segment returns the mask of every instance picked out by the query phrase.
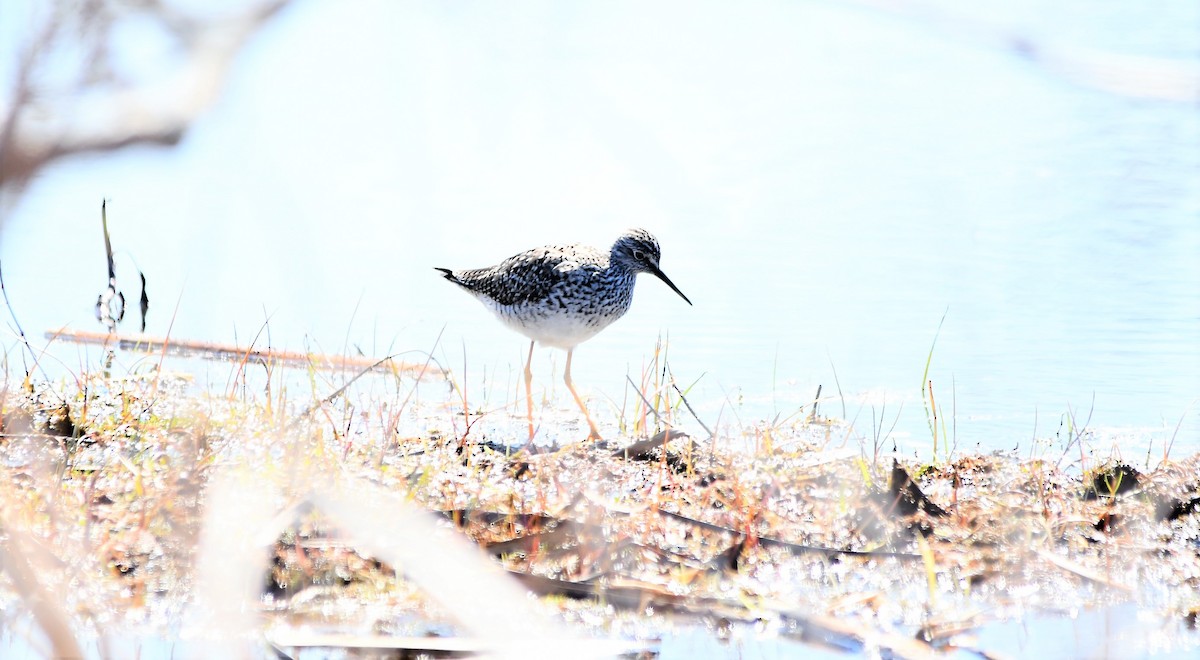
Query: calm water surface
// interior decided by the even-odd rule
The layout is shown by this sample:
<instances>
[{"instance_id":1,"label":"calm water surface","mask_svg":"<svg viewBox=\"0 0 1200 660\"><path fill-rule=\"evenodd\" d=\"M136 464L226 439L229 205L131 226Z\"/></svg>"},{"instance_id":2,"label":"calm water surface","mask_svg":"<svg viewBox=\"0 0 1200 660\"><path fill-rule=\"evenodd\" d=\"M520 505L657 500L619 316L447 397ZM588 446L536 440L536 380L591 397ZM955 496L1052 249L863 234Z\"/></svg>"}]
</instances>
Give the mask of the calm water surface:
<instances>
[{"instance_id":1,"label":"calm water surface","mask_svg":"<svg viewBox=\"0 0 1200 660\"><path fill-rule=\"evenodd\" d=\"M248 340L269 316L273 345L337 352L348 344L372 353L437 346L437 355L491 402L512 401L526 343L489 318L484 308L437 277L431 266L478 267L547 241L607 244L626 226L647 226L662 240L664 269L696 304L690 308L659 282L643 280L628 316L577 351L575 380L598 397L623 398L626 373L640 374L658 336L669 337L669 364L707 421L735 425L792 414L823 385L823 412L854 419L865 435L873 413L906 447L929 448L929 432L920 394L926 359L941 324L928 378L960 447L1007 448L1054 435L1070 412L1136 456L1176 436L1177 450L1200 450L1200 114L1195 103L1154 100L1086 88L956 24L829 3L763 3L750 10L720 5L544 5L520 18L494 7L352 4L296 7L246 51L223 99L176 151L140 150L67 162L36 181L6 220L2 247L6 284L29 333L67 323L87 329L104 268L95 206L107 195L120 266L132 283L134 261L149 275L156 307L148 332L173 335L213 341ZM966 23L1016 33L1069 52L1147 56L1199 67L1192 3L1116 3L1096 12L1090 3L981 4ZM557 378L563 354L544 350L537 357L538 382L568 404ZM60 347L69 366L97 357Z\"/></svg>"}]
</instances>

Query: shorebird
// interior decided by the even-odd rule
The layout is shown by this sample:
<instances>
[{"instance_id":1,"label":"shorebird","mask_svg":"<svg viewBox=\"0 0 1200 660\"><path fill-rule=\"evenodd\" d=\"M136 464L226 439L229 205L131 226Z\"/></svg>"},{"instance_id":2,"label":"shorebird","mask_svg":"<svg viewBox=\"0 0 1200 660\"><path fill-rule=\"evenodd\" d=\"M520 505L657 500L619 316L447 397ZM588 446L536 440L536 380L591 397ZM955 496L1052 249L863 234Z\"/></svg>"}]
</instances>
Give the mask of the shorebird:
<instances>
[{"instance_id":1,"label":"shorebird","mask_svg":"<svg viewBox=\"0 0 1200 660\"><path fill-rule=\"evenodd\" d=\"M531 339L524 375L530 441L534 437L531 364L534 346L538 343L567 350L564 382L589 424L589 439L600 439L600 434L570 378L574 347L594 336L626 313L630 306L637 273L652 273L691 305L690 301L659 268L661 251L657 240L645 229L631 229L620 235L607 252L585 245L549 245L525 251L490 267L464 270L437 268L449 280L472 294L493 312L505 325Z\"/></svg>"}]
</instances>

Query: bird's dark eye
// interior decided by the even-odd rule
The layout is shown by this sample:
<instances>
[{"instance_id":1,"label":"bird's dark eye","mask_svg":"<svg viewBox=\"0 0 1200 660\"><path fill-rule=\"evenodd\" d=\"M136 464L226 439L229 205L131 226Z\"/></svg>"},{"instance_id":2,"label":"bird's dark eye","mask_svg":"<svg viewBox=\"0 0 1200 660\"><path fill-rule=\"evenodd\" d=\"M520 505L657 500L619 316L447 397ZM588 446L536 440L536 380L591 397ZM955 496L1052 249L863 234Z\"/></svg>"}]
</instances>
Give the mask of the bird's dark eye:
<instances>
[{"instance_id":1,"label":"bird's dark eye","mask_svg":"<svg viewBox=\"0 0 1200 660\"><path fill-rule=\"evenodd\" d=\"M645 256L641 250L634 249L633 252L633 256L636 260L640 261L644 260Z\"/></svg>"}]
</instances>

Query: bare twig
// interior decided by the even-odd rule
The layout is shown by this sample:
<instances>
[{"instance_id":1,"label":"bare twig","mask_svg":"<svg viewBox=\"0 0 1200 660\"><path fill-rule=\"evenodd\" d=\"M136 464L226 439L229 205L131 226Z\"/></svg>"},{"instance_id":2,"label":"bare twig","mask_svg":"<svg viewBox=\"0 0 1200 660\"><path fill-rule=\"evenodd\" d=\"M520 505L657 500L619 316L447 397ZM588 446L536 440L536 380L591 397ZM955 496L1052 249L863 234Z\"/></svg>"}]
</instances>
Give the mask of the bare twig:
<instances>
[{"instance_id":1,"label":"bare twig","mask_svg":"<svg viewBox=\"0 0 1200 660\"><path fill-rule=\"evenodd\" d=\"M636 383L633 382L631 378L627 374L627 379L643 402L648 410L652 412L659 424L664 424L664 421L661 416L646 397Z\"/></svg>"},{"instance_id":2,"label":"bare twig","mask_svg":"<svg viewBox=\"0 0 1200 660\"><path fill-rule=\"evenodd\" d=\"M672 386L679 395L681 400L695 419L708 434L708 439L710 439L716 436L709 427L704 423L691 406L687 400L683 392L674 381L672 377Z\"/></svg>"}]
</instances>

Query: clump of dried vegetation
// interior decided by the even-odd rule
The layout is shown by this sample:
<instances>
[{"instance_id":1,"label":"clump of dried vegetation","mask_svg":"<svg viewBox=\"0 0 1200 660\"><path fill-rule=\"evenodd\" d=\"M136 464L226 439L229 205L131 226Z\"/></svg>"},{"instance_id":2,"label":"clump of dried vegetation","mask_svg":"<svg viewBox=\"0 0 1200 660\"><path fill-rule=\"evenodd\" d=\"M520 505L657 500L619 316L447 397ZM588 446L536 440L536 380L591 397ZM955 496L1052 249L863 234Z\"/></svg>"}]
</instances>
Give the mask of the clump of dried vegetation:
<instances>
[{"instance_id":1,"label":"clump of dried vegetation","mask_svg":"<svg viewBox=\"0 0 1200 660\"><path fill-rule=\"evenodd\" d=\"M540 648L555 641L600 653L654 653L655 642L687 625L707 626L714 641L747 632L851 650L882 649L905 658L976 646L970 632L990 622L1132 602L1174 626L1177 646L1195 645L1200 564L1200 457L1164 461L1149 470L1087 455L1024 459L1012 453L961 456L929 466L845 447L846 426L811 414L787 424L760 424L701 438L670 429L687 425L685 393L648 371L621 423L625 433L616 441L522 448L474 424L480 417L509 418L512 410L475 411L452 376L428 366L354 378L339 385L315 370L305 373L313 395L297 397L280 370L254 384L241 365L224 394L197 388L186 375L153 364L119 377L101 371L56 384L28 380L5 388L0 456L0 553L5 645L54 653L106 655L106 639L122 636L260 655L317 648L370 655L411 652L448 655ZM512 416L511 438L521 438L521 420ZM579 431L573 418L559 432Z\"/></svg>"}]
</instances>

